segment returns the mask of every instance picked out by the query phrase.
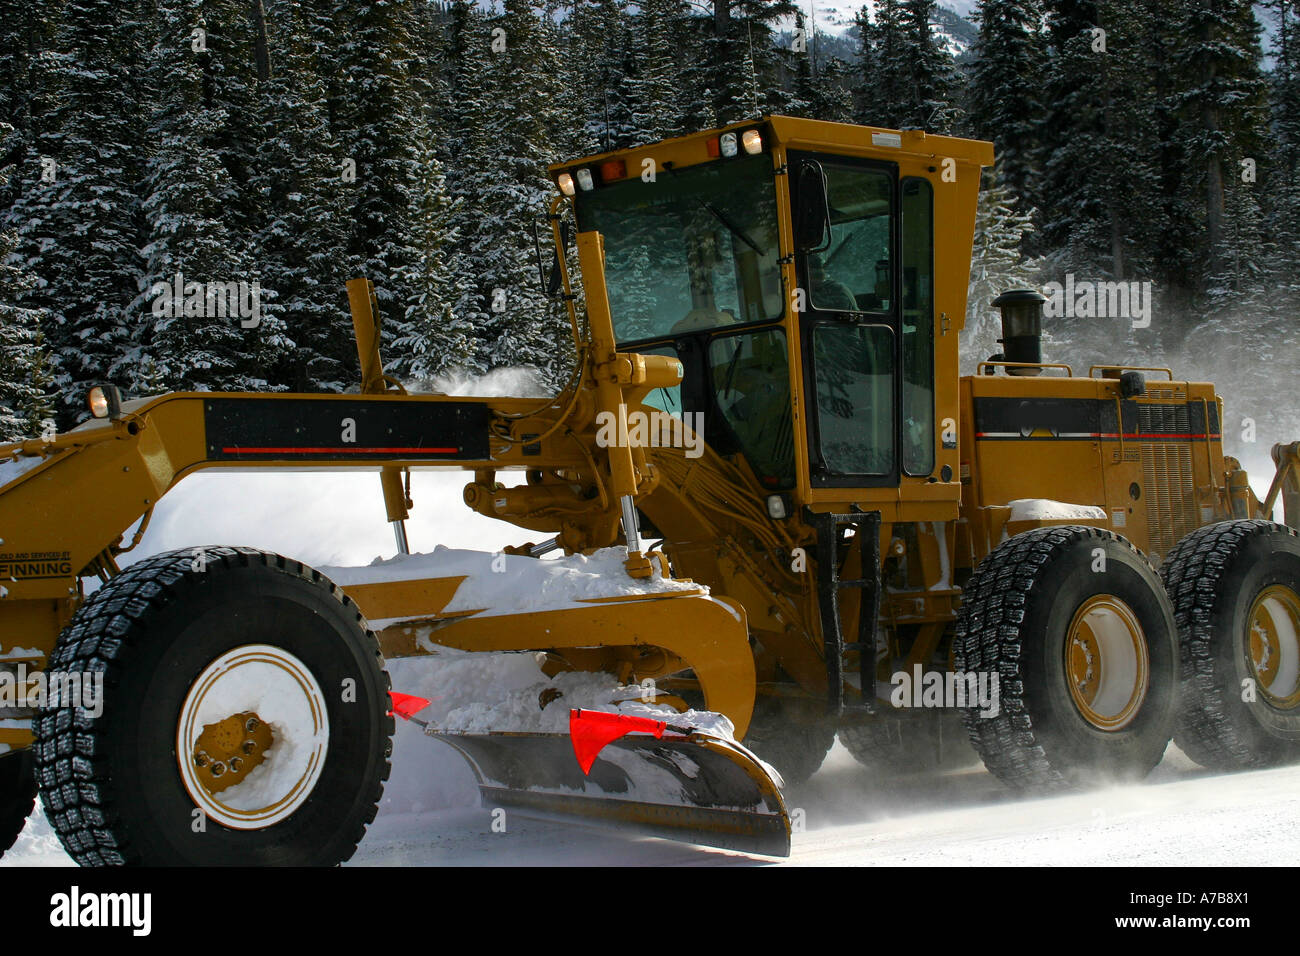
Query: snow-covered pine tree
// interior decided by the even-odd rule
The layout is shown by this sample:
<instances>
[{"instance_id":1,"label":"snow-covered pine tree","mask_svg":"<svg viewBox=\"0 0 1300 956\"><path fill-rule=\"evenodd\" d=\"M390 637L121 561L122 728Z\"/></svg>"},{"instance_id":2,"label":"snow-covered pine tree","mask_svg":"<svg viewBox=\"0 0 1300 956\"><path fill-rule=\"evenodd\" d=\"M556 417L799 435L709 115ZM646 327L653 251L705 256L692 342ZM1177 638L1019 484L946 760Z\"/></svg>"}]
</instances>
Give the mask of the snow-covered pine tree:
<instances>
[{"instance_id":1,"label":"snow-covered pine tree","mask_svg":"<svg viewBox=\"0 0 1300 956\"><path fill-rule=\"evenodd\" d=\"M863 5L854 14L854 26L857 36L856 58L852 66L852 80L851 87L854 100L853 117L855 122L870 125L885 125L884 110L879 98L883 78L880 74L878 41L875 24L872 20L870 7Z\"/></svg>"},{"instance_id":2,"label":"snow-covered pine tree","mask_svg":"<svg viewBox=\"0 0 1300 956\"><path fill-rule=\"evenodd\" d=\"M915 99L910 81L907 48L909 43L905 28L901 0L879 0L875 7L874 18L869 20L865 6L859 13L857 20L864 47L859 59L859 67L862 72L862 84L859 88L859 123L896 128L902 126L911 109Z\"/></svg>"},{"instance_id":3,"label":"snow-covered pine tree","mask_svg":"<svg viewBox=\"0 0 1300 956\"><path fill-rule=\"evenodd\" d=\"M233 76L239 67L226 59L236 54L234 45L220 42L235 26L230 20L201 15L233 12L204 6L200 0L163 0L157 4L162 28L150 56L147 80L156 97L156 110L147 127L152 148L147 162L142 206L146 223L145 260L132 347L120 359L122 378L130 378L133 392L147 384L134 378L142 371L172 390L265 390L272 386L267 377L268 361L288 344L281 336L282 324L276 316L263 313L253 249L244 240L236 212L242 197L229 171L228 111L218 103L217 92L232 86L217 78ZM201 22L205 41L196 45L193 30Z\"/></svg>"},{"instance_id":4,"label":"snow-covered pine tree","mask_svg":"<svg viewBox=\"0 0 1300 956\"><path fill-rule=\"evenodd\" d=\"M275 40L268 49L269 75L258 84L257 111L258 140L246 187L258 206L256 252L264 290L274 295L265 305L266 313L286 330L282 348L273 358L269 379L296 391L340 391L358 382L357 360L344 289L345 281L361 271L347 256L352 176L329 122L327 94L316 32L322 25L308 21L309 10L287 0L273 0L265 12Z\"/></svg>"},{"instance_id":5,"label":"snow-covered pine tree","mask_svg":"<svg viewBox=\"0 0 1300 956\"><path fill-rule=\"evenodd\" d=\"M969 283L965 325L961 337L962 374L973 374L977 364L999 351L1000 317L990 304L1001 293L1017 288L1038 288L1041 284L1042 260L1025 258L1023 251L1025 237L1034 231L1032 210L1019 209L1020 201L1001 174L1000 163L991 170L986 170L978 204ZM1046 329L1046 334L1051 338L1054 330Z\"/></svg>"},{"instance_id":6,"label":"snow-covered pine tree","mask_svg":"<svg viewBox=\"0 0 1300 956\"><path fill-rule=\"evenodd\" d=\"M20 0L0 0L0 121L7 123L11 131L0 137L0 166L22 166L26 161L32 128L31 105L33 90L32 63L38 52L49 47L59 21L58 11ZM18 182L11 181L0 189L0 208L6 208L18 195Z\"/></svg>"},{"instance_id":7,"label":"snow-covered pine tree","mask_svg":"<svg viewBox=\"0 0 1300 956\"><path fill-rule=\"evenodd\" d=\"M898 63L909 86L906 107L901 116L901 126L919 128L935 133L952 133L961 113L958 98L960 83L951 54L940 45L931 27L936 0L900 0L900 23L904 39Z\"/></svg>"},{"instance_id":8,"label":"snow-covered pine tree","mask_svg":"<svg viewBox=\"0 0 1300 956\"><path fill-rule=\"evenodd\" d=\"M631 81L633 120L639 142L652 142L686 132L682 110L686 79L679 68L677 57L680 47L678 40L685 32L683 20L688 15L683 0L643 0L638 14L632 21L633 44L638 73Z\"/></svg>"},{"instance_id":9,"label":"snow-covered pine tree","mask_svg":"<svg viewBox=\"0 0 1300 956\"><path fill-rule=\"evenodd\" d=\"M8 259L17 237L12 230L2 230L0 234L0 442L21 440L41 433L43 424L53 413L48 360L40 328L42 313L17 305L18 296L31 284L31 277L23 275ZM18 137L13 127L0 122L0 154ZM0 190L4 189L8 181L8 169L0 166Z\"/></svg>"},{"instance_id":10,"label":"snow-covered pine tree","mask_svg":"<svg viewBox=\"0 0 1300 956\"><path fill-rule=\"evenodd\" d=\"M1292 0L1273 0L1268 6L1273 22L1273 42L1271 50L1274 62L1270 83L1271 124L1277 143L1260 185L1264 197L1267 230L1276 243L1278 274L1281 287L1277 290L1280 300L1289 303L1292 309L1300 308L1300 10Z\"/></svg>"},{"instance_id":11,"label":"snow-covered pine tree","mask_svg":"<svg viewBox=\"0 0 1300 956\"><path fill-rule=\"evenodd\" d=\"M7 223L17 229L14 265L34 278L33 286L19 294L20 306L49 312L44 337L54 356L53 369L63 426L85 416L84 394L95 383L129 384L122 361L131 336L130 305L137 294L139 222L135 192L147 146L142 139L147 122L147 100L139 84L143 54L140 4L105 0L68 0L59 9L52 47L31 61L29 72L31 107L30 144L14 177L18 197L7 213Z\"/></svg>"},{"instance_id":12,"label":"snow-covered pine tree","mask_svg":"<svg viewBox=\"0 0 1300 956\"><path fill-rule=\"evenodd\" d=\"M564 378L572 360L567 323L540 290L532 232L533 222L546 213L554 189L545 174L546 165L559 159L552 132L578 122L561 83L559 39L552 20L537 15L528 0L505 0L503 14L489 21L504 46L488 54L497 94L491 104L481 168L466 176L471 188L463 194L480 222L493 225L490 234L481 229L470 238L480 292L484 296L487 318L483 331L489 366L519 365L537 368L551 384Z\"/></svg>"},{"instance_id":13,"label":"snow-covered pine tree","mask_svg":"<svg viewBox=\"0 0 1300 956\"><path fill-rule=\"evenodd\" d=\"M770 109L769 99L779 104L781 95L776 90L776 52L774 48L772 26L777 20L795 15L798 6L791 0L712 0L713 13L712 34L706 37L707 53L703 53L704 76L696 83L711 90L717 123L725 124L756 116Z\"/></svg>"},{"instance_id":14,"label":"snow-covered pine tree","mask_svg":"<svg viewBox=\"0 0 1300 956\"><path fill-rule=\"evenodd\" d=\"M1231 253L1226 243L1230 228L1226 213L1226 180L1239 177L1238 159L1245 157L1263 159L1261 127L1265 119L1265 84L1260 72L1260 27L1250 0L1190 0L1180 5L1177 29L1182 39L1173 61L1182 81L1177 97L1180 106L1181 136L1188 159L1199 168L1200 207L1205 231L1202 255L1205 275L1220 275Z\"/></svg>"},{"instance_id":15,"label":"snow-covered pine tree","mask_svg":"<svg viewBox=\"0 0 1300 956\"><path fill-rule=\"evenodd\" d=\"M335 36L341 41L333 52L333 68L340 72L339 95L333 106L334 129L343 157L356 172L351 188L349 255L375 284L382 312L389 319L401 316L408 298L408 290L400 286L400 277L415 255L403 228L408 212L418 200L417 138L428 134L410 78L415 56L413 45L418 24L412 0L378 4L356 4L340 1L334 13Z\"/></svg>"},{"instance_id":16,"label":"snow-covered pine tree","mask_svg":"<svg viewBox=\"0 0 1300 956\"><path fill-rule=\"evenodd\" d=\"M411 75L420 108L420 122L429 133L415 141L417 177L414 206L410 211L407 227L416 256L402 275L408 296L401 319L393 324L393 336L386 360L393 374L429 379L440 376L481 372L472 320L460 310L474 285L456 264L460 238L455 223L458 202L450 194L437 144L446 140L442 126L446 118L437 105L450 101L451 73L448 67L445 34L446 16L426 9L424 27L420 34L421 61Z\"/></svg>"},{"instance_id":17,"label":"snow-covered pine tree","mask_svg":"<svg viewBox=\"0 0 1300 956\"><path fill-rule=\"evenodd\" d=\"M634 81L636 70L636 40L625 0L593 0L587 3L575 2L560 43L569 54L556 62L571 82L566 85L566 99L577 104L578 124L573 130L551 130L550 135L563 153L571 146L574 155L627 147L645 141L637 111L662 111L672 103L650 103ZM670 48L654 50L656 73L662 78L664 69L663 58L672 56ZM655 17L662 27L662 1Z\"/></svg>"},{"instance_id":18,"label":"snow-covered pine tree","mask_svg":"<svg viewBox=\"0 0 1300 956\"><path fill-rule=\"evenodd\" d=\"M981 0L978 10L979 32L968 90L968 123L972 136L996 141L1000 164L1000 173L1013 194L1032 202L1037 195L1035 160L1037 128L1035 115L1043 108L1040 98L1044 53L1041 29L1042 9L1038 0Z\"/></svg>"}]
</instances>

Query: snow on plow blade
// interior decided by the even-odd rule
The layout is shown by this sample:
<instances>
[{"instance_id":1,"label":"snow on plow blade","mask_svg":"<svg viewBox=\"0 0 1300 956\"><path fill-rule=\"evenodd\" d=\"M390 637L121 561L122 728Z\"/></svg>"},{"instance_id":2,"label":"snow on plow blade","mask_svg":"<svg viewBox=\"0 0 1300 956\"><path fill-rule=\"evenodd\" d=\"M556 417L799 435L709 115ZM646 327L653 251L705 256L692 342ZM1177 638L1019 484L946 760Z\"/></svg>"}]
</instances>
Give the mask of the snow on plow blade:
<instances>
[{"instance_id":1,"label":"snow on plow blade","mask_svg":"<svg viewBox=\"0 0 1300 956\"><path fill-rule=\"evenodd\" d=\"M476 776L485 807L504 807L530 817L616 826L620 830L763 855L789 856L791 826L776 782L760 762L742 746L698 731L682 737L627 736L606 744L586 776L577 762L569 735L541 733L466 734L439 732L431 734L464 755Z\"/></svg>"}]
</instances>

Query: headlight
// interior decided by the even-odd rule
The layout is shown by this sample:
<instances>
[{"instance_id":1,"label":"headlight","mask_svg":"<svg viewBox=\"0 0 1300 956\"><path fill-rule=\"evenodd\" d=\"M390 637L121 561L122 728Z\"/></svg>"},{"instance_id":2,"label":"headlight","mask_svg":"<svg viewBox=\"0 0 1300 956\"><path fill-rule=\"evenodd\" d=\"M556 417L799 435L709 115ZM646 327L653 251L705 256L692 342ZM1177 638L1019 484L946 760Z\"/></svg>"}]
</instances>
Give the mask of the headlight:
<instances>
[{"instance_id":1,"label":"headlight","mask_svg":"<svg viewBox=\"0 0 1300 956\"><path fill-rule=\"evenodd\" d=\"M580 189L584 191L589 191L593 189L594 183L592 173L588 167L577 170L576 175L577 183Z\"/></svg>"},{"instance_id":2,"label":"headlight","mask_svg":"<svg viewBox=\"0 0 1300 956\"><path fill-rule=\"evenodd\" d=\"M756 155L762 151L763 145L761 134L759 130L754 129L744 131L741 138L741 142L746 153L752 155Z\"/></svg>"},{"instance_id":3,"label":"headlight","mask_svg":"<svg viewBox=\"0 0 1300 956\"><path fill-rule=\"evenodd\" d=\"M100 385L90 389L88 395L88 403L92 416L99 419L109 418L116 419L121 416L121 399L119 390L113 385Z\"/></svg>"},{"instance_id":4,"label":"headlight","mask_svg":"<svg viewBox=\"0 0 1300 956\"><path fill-rule=\"evenodd\" d=\"M734 157L737 153L738 149L737 144L737 137L735 132L726 132L721 135L720 140L720 151L724 157Z\"/></svg>"},{"instance_id":5,"label":"headlight","mask_svg":"<svg viewBox=\"0 0 1300 956\"><path fill-rule=\"evenodd\" d=\"M557 178L557 183L560 190L565 196L574 196L576 191L573 176L566 172L560 174Z\"/></svg>"}]
</instances>

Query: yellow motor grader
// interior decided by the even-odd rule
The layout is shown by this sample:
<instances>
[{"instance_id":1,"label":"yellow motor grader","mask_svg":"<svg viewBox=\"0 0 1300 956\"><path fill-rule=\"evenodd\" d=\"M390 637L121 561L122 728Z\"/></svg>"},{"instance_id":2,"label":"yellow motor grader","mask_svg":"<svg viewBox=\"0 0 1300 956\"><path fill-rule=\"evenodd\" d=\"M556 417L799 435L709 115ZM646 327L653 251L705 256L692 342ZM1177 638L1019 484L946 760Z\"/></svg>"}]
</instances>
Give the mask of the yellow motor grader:
<instances>
[{"instance_id":1,"label":"yellow motor grader","mask_svg":"<svg viewBox=\"0 0 1300 956\"><path fill-rule=\"evenodd\" d=\"M390 689L385 659L464 652L534 652L546 674L601 673L650 702L653 715L570 709L570 734L518 728L425 728L468 759L488 805L598 820L683 839L782 855L790 850L782 789L814 773L836 736L880 773L908 770L924 749L899 745L939 713L959 713L970 741L991 772L1014 788L1039 789L1144 776L1174 740L1199 763L1218 769L1262 766L1294 756L1300 736L1300 539L1269 518L1280 496L1290 525L1300 519L1297 444L1274 447L1278 472L1263 503L1221 445L1222 403L1210 384L1177 381L1165 368L1095 367L1086 376L1041 359L1042 296L1022 289L1001 296L1004 351L962 378L957 368L980 176L994 155L986 142L774 116L552 167L552 264L543 279L571 320L574 375L559 395L540 399L409 394L382 371L375 292L364 278L347 284L363 378L357 395L183 393L126 401L108 385L90 392L91 419L69 432L0 447L0 677L13 692L0 709L0 845L10 846L38 794L66 849L80 864L320 864L348 859L373 817L388 773L394 717L414 710ZM464 469L467 507L525 529L492 592L476 572L355 575L337 582L289 557L210 543L121 565L163 494L198 469L376 469L402 557L411 469ZM596 588L547 606L519 604L520 563L611 554ZM547 694L537 708L569 708L563 696Z\"/></svg>"}]
</instances>

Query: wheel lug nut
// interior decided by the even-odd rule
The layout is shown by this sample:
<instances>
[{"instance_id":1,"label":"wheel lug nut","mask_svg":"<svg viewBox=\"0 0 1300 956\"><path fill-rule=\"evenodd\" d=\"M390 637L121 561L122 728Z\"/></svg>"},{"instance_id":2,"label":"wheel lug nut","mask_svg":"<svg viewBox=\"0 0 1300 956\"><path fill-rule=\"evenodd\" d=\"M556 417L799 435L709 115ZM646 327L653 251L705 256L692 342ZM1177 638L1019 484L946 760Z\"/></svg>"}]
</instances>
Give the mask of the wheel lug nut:
<instances>
[{"instance_id":1,"label":"wheel lug nut","mask_svg":"<svg viewBox=\"0 0 1300 956\"><path fill-rule=\"evenodd\" d=\"M229 764L231 771L237 773L241 770L243 763L242 759L238 757L234 757L230 759Z\"/></svg>"},{"instance_id":2,"label":"wheel lug nut","mask_svg":"<svg viewBox=\"0 0 1300 956\"><path fill-rule=\"evenodd\" d=\"M252 740L246 740L242 745L242 750L245 754L250 755L254 753L256 749L256 743Z\"/></svg>"},{"instance_id":3,"label":"wheel lug nut","mask_svg":"<svg viewBox=\"0 0 1300 956\"><path fill-rule=\"evenodd\" d=\"M254 717L249 717L245 724L246 731L251 732L255 730L259 725L259 720Z\"/></svg>"},{"instance_id":4,"label":"wheel lug nut","mask_svg":"<svg viewBox=\"0 0 1300 956\"><path fill-rule=\"evenodd\" d=\"M226 765L222 762L218 761L218 762L213 763L210 769L211 774L215 777L221 777L226 771Z\"/></svg>"},{"instance_id":5,"label":"wheel lug nut","mask_svg":"<svg viewBox=\"0 0 1300 956\"><path fill-rule=\"evenodd\" d=\"M207 765L209 761L207 754L202 752L195 755L194 759L195 765L201 768Z\"/></svg>"}]
</instances>

